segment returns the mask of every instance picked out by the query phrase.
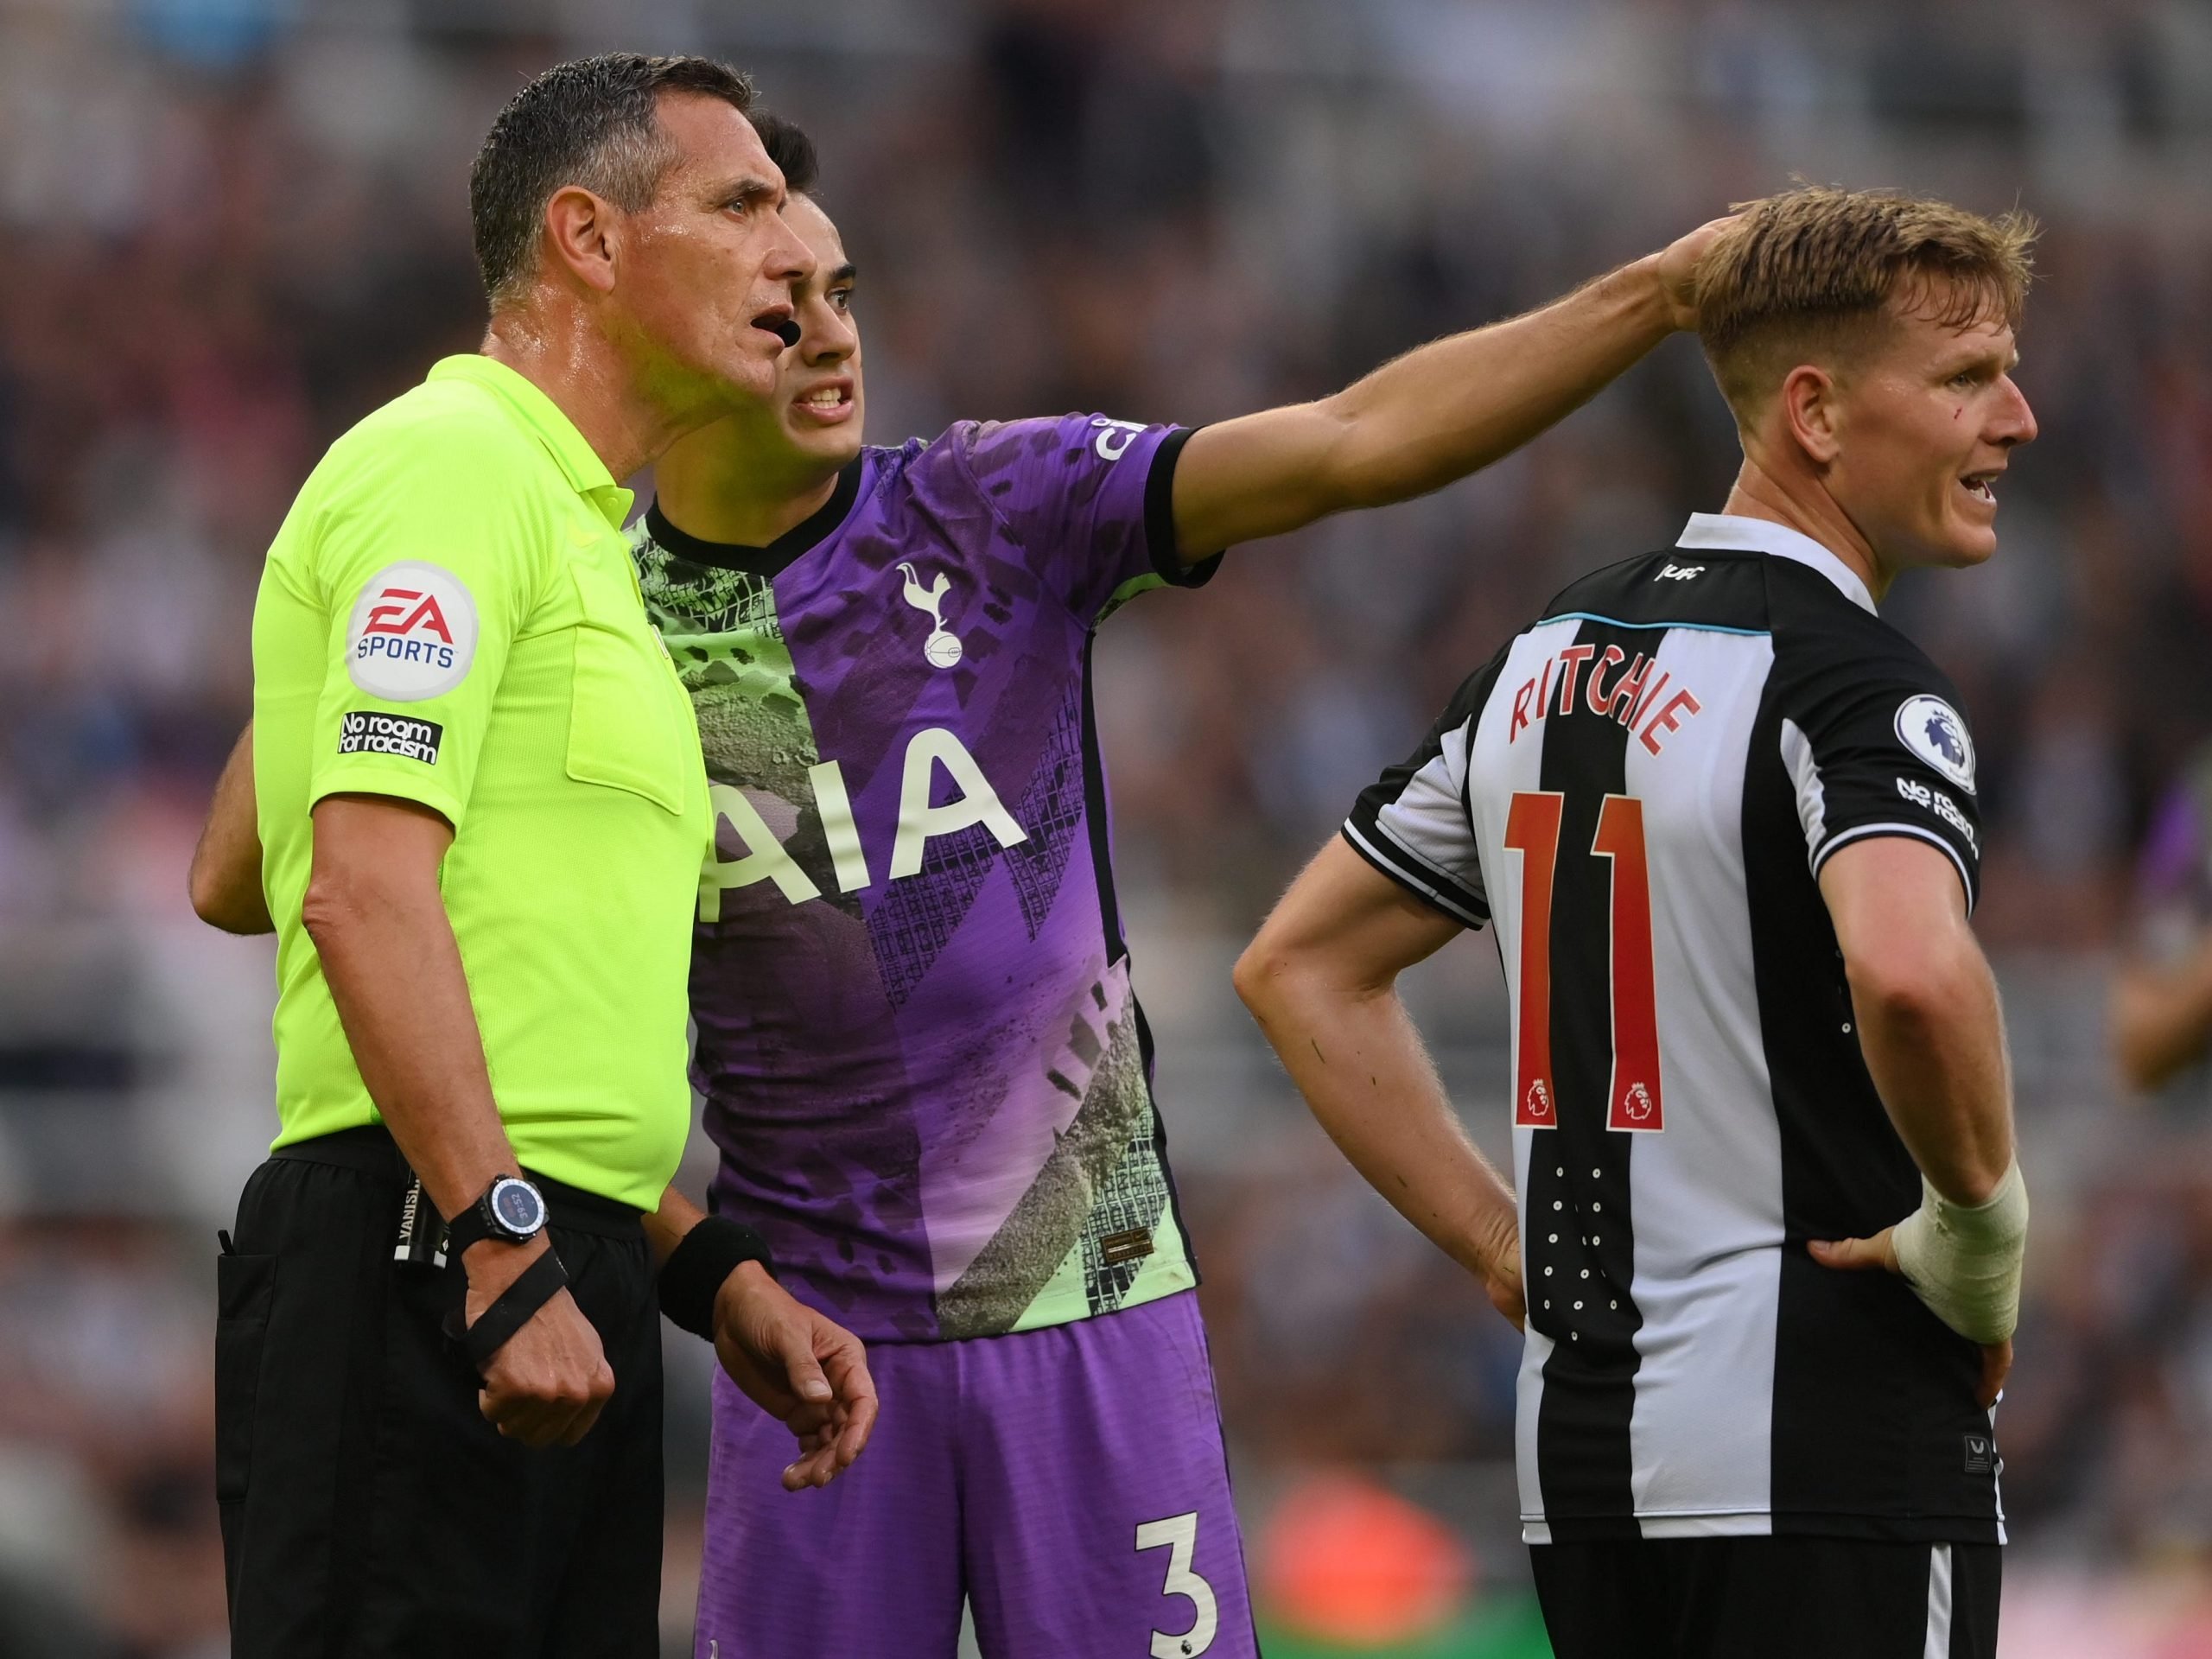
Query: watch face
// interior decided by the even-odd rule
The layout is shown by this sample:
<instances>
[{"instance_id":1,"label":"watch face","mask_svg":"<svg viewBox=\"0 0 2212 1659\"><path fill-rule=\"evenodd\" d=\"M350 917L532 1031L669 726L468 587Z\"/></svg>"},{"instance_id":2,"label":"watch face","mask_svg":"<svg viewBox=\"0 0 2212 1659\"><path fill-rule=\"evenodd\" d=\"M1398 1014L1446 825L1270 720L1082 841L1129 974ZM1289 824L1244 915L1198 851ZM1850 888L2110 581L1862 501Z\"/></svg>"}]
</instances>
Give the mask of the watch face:
<instances>
[{"instance_id":1,"label":"watch face","mask_svg":"<svg viewBox=\"0 0 2212 1659\"><path fill-rule=\"evenodd\" d=\"M535 1233L544 1224L545 1207L541 1195L529 1183L512 1178L496 1183L490 1196L491 1207L497 1220L512 1233L525 1235Z\"/></svg>"}]
</instances>

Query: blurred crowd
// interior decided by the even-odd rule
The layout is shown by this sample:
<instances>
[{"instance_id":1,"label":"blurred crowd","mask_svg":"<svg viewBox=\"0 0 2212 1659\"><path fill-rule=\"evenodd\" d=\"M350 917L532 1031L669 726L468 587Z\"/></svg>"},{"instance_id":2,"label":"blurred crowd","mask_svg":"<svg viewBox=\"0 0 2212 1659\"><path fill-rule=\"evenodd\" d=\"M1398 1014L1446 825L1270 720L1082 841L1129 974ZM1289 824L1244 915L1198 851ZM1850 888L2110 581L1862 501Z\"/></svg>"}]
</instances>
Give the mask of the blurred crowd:
<instances>
[{"instance_id":1,"label":"blurred crowd","mask_svg":"<svg viewBox=\"0 0 2212 1659\"><path fill-rule=\"evenodd\" d=\"M2134 849L2163 786L2212 719L2212 12L2191 0L1900 0L1820 9L1761 0L0 0L0 1653L207 1656L225 1651L208 1430L211 1236L267 1134L267 955L196 928L181 877L208 786L248 709L250 605L265 545L323 445L481 329L464 173L490 118L530 73L604 46L711 52L746 65L823 149L821 194L855 256L874 436L1071 408L1189 423L1330 391L1406 346L1530 306L1791 176L1924 190L2046 222L2018 377L2043 424L2003 485L1999 559L1978 573L1908 579L1889 610L1955 677L1979 733L1989 858L1980 922L2011 997L2038 1236L2016 1382L2002 1416L2023 1652L2120 1584L2148 1652L2205 1612L2212 1572L2212 1155L2201 1078L2145 1103L2120 1091L2104 1058L2101 1010L2112 954L2127 946ZM1717 507L1733 469L1732 433L1693 343L1678 340L1528 453L1434 499L1242 551L1204 594L1147 598L1101 636L1101 694L1141 988L1151 1001L1241 1479L1262 1506L1306 1469L1362 1468L1448 1516L1500 1584L1520 1573L1506 1497L1515 1343L1474 1290L1344 1171L1255 1046L1225 990L1226 957L1381 760L1408 750L1460 677L1574 572L1667 542L1688 511ZM1487 943L1462 944L1418 993L1451 1080L1486 1137L1502 1127L1503 1020Z\"/></svg>"}]
</instances>

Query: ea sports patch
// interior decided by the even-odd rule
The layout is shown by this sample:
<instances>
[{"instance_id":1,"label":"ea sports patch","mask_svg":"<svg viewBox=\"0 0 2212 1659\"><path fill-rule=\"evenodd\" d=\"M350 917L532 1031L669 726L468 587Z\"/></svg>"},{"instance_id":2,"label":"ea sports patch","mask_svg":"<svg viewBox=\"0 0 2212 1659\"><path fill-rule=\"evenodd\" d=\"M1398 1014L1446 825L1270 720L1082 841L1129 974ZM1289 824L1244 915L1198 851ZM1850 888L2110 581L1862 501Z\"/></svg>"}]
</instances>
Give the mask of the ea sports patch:
<instances>
[{"instance_id":1,"label":"ea sports patch","mask_svg":"<svg viewBox=\"0 0 2212 1659\"><path fill-rule=\"evenodd\" d=\"M352 613L347 645L349 677L363 690L390 702L419 701L441 695L458 685L469 671L478 636L478 618L469 591L453 573L427 563L404 562L385 567L365 585Z\"/></svg>"},{"instance_id":2,"label":"ea sports patch","mask_svg":"<svg viewBox=\"0 0 2212 1659\"><path fill-rule=\"evenodd\" d=\"M442 724L412 717L369 711L350 711L342 715L338 753L342 755L361 753L394 755L435 766L438 760L442 736Z\"/></svg>"},{"instance_id":3,"label":"ea sports patch","mask_svg":"<svg viewBox=\"0 0 2212 1659\"><path fill-rule=\"evenodd\" d=\"M1918 695L1904 701L1895 718L1895 732L1903 746L1942 776L1969 794L1974 791L1975 758L1973 741L1963 720L1946 702L1932 696Z\"/></svg>"}]
</instances>

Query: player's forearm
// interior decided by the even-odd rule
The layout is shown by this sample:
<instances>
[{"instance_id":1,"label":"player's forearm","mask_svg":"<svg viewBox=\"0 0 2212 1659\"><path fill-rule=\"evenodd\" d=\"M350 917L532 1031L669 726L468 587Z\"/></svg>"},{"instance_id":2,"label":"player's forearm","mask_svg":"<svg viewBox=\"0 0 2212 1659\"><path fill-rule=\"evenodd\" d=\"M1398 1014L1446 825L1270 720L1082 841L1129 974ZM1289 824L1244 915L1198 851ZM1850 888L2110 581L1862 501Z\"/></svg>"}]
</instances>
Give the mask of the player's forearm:
<instances>
[{"instance_id":1,"label":"player's forearm","mask_svg":"<svg viewBox=\"0 0 2212 1659\"><path fill-rule=\"evenodd\" d=\"M1177 463L1173 499L1179 550L1185 560L1204 558L1236 543L1287 532L1340 511L1386 505L1433 491L1510 453L1579 406L1652 348L1675 324L1654 257L1618 270L1540 311L1430 344L1394 360L1331 398L1262 412L1203 428L1190 438Z\"/></svg>"},{"instance_id":2,"label":"player's forearm","mask_svg":"<svg viewBox=\"0 0 2212 1659\"><path fill-rule=\"evenodd\" d=\"M1380 368L1327 402L1344 435L1323 472L1335 508L1382 505L1431 492L1511 453L1578 408L1648 353L1673 329L1672 315L1653 257L1622 268L1538 311L1421 347Z\"/></svg>"},{"instance_id":3,"label":"player's forearm","mask_svg":"<svg viewBox=\"0 0 2212 1659\"><path fill-rule=\"evenodd\" d=\"M262 883L263 850L258 839L253 779L252 728L250 721L233 747L216 785L207 821L194 855L188 877L188 892L195 913L212 926L236 934L261 934L274 931Z\"/></svg>"},{"instance_id":4,"label":"player's forearm","mask_svg":"<svg viewBox=\"0 0 2212 1659\"><path fill-rule=\"evenodd\" d=\"M1395 991L1357 993L1333 986L1294 963L1239 964L1238 989L1318 1121L1361 1175L1423 1234L1469 1270L1484 1277L1517 1252L1517 1226L1513 1192L1472 1142L1450 1104L1423 1044Z\"/></svg>"},{"instance_id":5,"label":"player's forearm","mask_svg":"<svg viewBox=\"0 0 2212 1659\"><path fill-rule=\"evenodd\" d=\"M2114 980L2109 1007L2111 1041L2114 1057L2129 1086L2145 1092L2160 1088L2177 1073L2203 1055L2212 1039L2212 941L2209 941L2190 960L2174 970L2160 971L2133 963L2123 965Z\"/></svg>"},{"instance_id":6,"label":"player's forearm","mask_svg":"<svg viewBox=\"0 0 2212 1659\"><path fill-rule=\"evenodd\" d=\"M302 911L364 1084L401 1150L442 1215L449 1217L476 1201L496 1174L517 1173L518 1165L499 1116L460 953L437 883L436 860L380 856L375 827L357 821L331 834L331 800L316 807L315 866Z\"/></svg>"},{"instance_id":7,"label":"player's forearm","mask_svg":"<svg viewBox=\"0 0 2212 1659\"><path fill-rule=\"evenodd\" d=\"M1961 924L1956 935L1946 929L1899 962L1878 966L1847 964L1859 1033L1870 1072L1898 1132L1924 1175L1945 1198L1963 1205L1979 1205L1996 1190L2014 1157L2010 1079L1996 987L1985 959Z\"/></svg>"}]
</instances>

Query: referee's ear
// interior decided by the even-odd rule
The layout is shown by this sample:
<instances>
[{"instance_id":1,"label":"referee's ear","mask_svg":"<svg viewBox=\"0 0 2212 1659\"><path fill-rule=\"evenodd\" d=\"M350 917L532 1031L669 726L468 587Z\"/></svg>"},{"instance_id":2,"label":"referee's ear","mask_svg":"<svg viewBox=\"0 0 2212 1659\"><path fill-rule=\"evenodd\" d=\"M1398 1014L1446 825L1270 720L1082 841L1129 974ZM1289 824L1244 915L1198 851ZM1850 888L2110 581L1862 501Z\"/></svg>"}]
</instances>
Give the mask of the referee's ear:
<instances>
[{"instance_id":1,"label":"referee's ear","mask_svg":"<svg viewBox=\"0 0 2212 1659\"><path fill-rule=\"evenodd\" d=\"M543 219L544 235L541 250L541 276L548 269L564 270L572 279L600 293L611 292L614 285L616 246L619 238L614 205L580 185L570 184L556 191L546 205Z\"/></svg>"}]
</instances>

